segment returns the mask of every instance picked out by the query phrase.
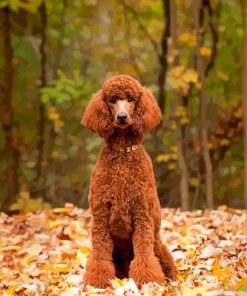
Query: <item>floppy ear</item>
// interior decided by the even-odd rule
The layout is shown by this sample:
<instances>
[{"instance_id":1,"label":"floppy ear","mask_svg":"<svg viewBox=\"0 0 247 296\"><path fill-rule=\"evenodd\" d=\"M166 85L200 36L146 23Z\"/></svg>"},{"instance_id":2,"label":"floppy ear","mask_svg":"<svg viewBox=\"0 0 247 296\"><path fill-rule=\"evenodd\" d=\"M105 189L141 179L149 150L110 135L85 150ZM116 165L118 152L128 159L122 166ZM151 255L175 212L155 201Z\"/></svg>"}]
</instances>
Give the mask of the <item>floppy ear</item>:
<instances>
[{"instance_id":1,"label":"floppy ear","mask_svg":"<svg viewBox=\"0 0 247 296\"><path fill-rule=\"evenodd\" d=\"M146 131L155 127L161 120L161 112L159 107L155 98L150 90L144 87L142 89L142 93L140 97L139 102L137 106L134 122L134 129L140 133L142 133Z\"/></svg>"},{"instance_id":2,"label":"floppy ear","mask_svg":"<svg viewBox=\"0 0 247 296\"><path fill-rule=\"evenodd\" d=\"M102 90L94 94L86 109L82 118L81 123L82 124L89 129L94 132L99 134L101 137L106 138L110 136L113 132L113 127L111 115L107 105L103 98Z\"/></svg>"},{"instance_id":3,"label":"floppy ear","mask_svg":"<svg viewBox=\"0 0 247 296\"><path fill-rule=\"evenodd\" d=\"M141 102L140 102L142 106L143 110L143 117L144 125L144 129L147 130L154 128L160 122L162 117L160 109L157 102L155 98L150 90L144 87L143 87L142 91Z\"/></svg>"}]
</instances>

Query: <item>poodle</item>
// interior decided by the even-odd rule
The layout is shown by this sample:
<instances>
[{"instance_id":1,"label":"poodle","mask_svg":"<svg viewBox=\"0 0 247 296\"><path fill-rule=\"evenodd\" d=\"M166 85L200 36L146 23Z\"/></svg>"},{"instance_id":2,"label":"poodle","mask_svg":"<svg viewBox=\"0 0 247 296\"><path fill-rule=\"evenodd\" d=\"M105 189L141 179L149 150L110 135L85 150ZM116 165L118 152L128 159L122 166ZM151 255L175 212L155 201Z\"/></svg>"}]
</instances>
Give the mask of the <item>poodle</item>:
<instances>
[{"instance_id":1,"label":"poodle","mask_svg":"<svg viewBox=\"0 0 247 296\"><path fill-rule=\"evenodd\" d=\"M162 243L159 232L161 221L161 211L156 188L152 164L151 160L142 144L144 133L158 124L161 119L161 112L154 97L150 91L133 78L127 75L117 75L105 82L101 90L95 94L87 107L82 119L81 123L92 131L103 137L106 143L100 154L91 178L89 197L89 202L92 215L92 251L87 261L83 282L94 287L104 288L110 285L110 280L116 277L123 278L132 277L139 287L148 282L164 283L166 277L174 280L176 276L176 268L171 254L166 246Z\"/></svg>"}]
</instances>

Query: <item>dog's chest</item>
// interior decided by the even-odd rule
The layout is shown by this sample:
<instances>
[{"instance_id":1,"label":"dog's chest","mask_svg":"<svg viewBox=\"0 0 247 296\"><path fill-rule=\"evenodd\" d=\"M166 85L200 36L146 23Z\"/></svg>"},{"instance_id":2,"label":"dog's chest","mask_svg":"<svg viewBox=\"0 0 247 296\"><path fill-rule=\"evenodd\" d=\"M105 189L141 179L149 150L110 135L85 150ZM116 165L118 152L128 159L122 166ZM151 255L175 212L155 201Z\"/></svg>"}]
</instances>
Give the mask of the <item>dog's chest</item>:
<instances>
[{"instance_id":1,"label":"dog's chest","mask_svg":"<svg viewBox=\"0 0 247 296\"><path fill-rule=\"evenodd\" d=\"M111 205L110 214L110 222L109 220L111 234L114 235L118 236L122 238L129 238L132 232L132 213L130 204L122 201L112 201Z\"/></svg>"},{"instance_id":2,"label":"dog's chest","mask_svg":"<svg viewBox=\"0 0 247 296\"><path fill-rule=\"evenodd\" d=\"M104 184L104 192L101 193L105 198L106 202L110 204L110 214L109 223L111 234L123 238L129 238L133 231L133 210L136 199L142 195L145 188L145 178L143 175L146 170L146 164L144 155L137 153L139 151L134 151L130 154L126 153L113 153L105 155L102 159L101 168L100 183Z\"/></svg>"}]
</instances>

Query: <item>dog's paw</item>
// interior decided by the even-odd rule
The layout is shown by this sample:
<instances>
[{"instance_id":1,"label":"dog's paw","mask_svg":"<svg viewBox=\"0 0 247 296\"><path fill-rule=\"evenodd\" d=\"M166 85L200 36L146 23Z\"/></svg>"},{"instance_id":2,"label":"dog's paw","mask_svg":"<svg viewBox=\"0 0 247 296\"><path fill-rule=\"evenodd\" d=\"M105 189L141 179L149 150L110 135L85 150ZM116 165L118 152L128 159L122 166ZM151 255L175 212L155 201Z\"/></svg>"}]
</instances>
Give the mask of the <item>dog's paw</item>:
<instances>
[{"instance_id":1,"label":"dog's paw","mask_svg":"<svg viewBox=\"0 0 247 296\"><path fill-rule=\"evenodd\" d=\"M160 264L158 258L153 255L147 256L141 256L139 255L134 258L130 265L129 277L134 279L135 282L139 288L145 283L151 282L155 282L159 284L163 284L165 281L165 277Z\"/></svg>"},{"instance_id":2,"label":"dog's paw","mask_svg":"<svg viewBox=\"0 0 247 296\"><path fill-rule=\"evenodd\" d=\"M111 286L110 280L114 278L115 276L115 268L112 262L108 260L89 258L86 265L86 269L85 274L83 279L83 283L97 288L105 288Z\"/></svg>"},{"instance_id":3,"label":"dog's paw","mask_svg":"<svg viewBox=\"0 0 247 296\"><path fill-rule=\"evenodd\" d=\"M177 278L177 270L175 264L172 262L166 269L165 273L167 277L168 278L173 281L175 281Z\"/></svg>"}]
</instances>

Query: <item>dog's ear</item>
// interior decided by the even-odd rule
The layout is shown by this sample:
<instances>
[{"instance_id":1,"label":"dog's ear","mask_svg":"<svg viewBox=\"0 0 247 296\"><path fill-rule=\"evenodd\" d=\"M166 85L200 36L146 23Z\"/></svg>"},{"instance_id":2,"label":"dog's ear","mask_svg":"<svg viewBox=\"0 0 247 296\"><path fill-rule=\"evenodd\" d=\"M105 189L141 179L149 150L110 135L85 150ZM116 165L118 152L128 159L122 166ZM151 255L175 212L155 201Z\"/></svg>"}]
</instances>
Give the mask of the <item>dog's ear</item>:
<instances>
[{"instance_id":1,"label":"dog's ear","mask_svg":"<svg viewBox=\"0 0 247 296\"><path fill-rule=\"evenodd\" d=\"M142 89L142 94L141 94L137 108L137 125L136 127L140 130L141 128L144 132L155 127L161 120L161 118L162 118L160 109L155 98L150 90L144 87Z\"/></svg>"},{"instance_id":2,"label":"dog's ear","mask_svg":"<svg viewBox=\"0 0 247 296\"><path fill-rule=\"evenodd\" d=\"M141 101L140 104L141 104L143 109L143 113L144 129L147 130L154 128L161 120L162 116L161 117L161 112L157 102L154 96L150 90L144 87L142 89Z\"/></svg>"},{"instance_id":3,"label":"dog's ear","mask_svg":"<svg viewBox=\"0 0 247 296\"><path fill-rule=\"evenodd\" d=\"M103 97L102 91L100 89L100 91L94 94L86 109L82 118L81 123L82 124L89 129L94 132L99 134L101 137L106 138L110 136L112 134L113 130L113 126L110 112L108 107Z\"/></svg>"}]
</instances>

